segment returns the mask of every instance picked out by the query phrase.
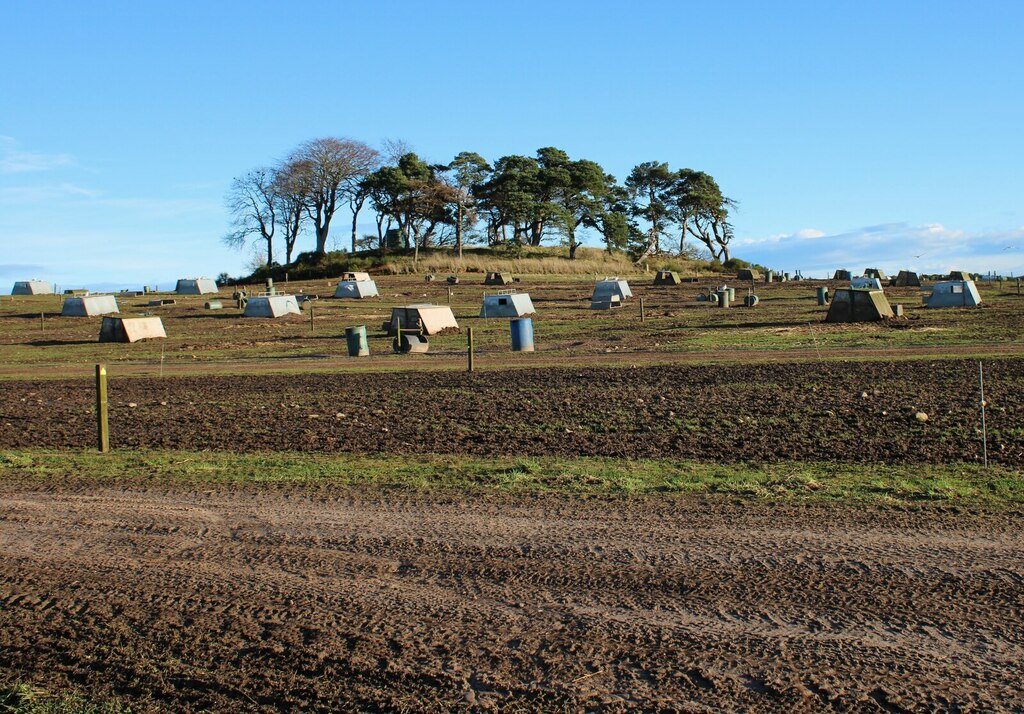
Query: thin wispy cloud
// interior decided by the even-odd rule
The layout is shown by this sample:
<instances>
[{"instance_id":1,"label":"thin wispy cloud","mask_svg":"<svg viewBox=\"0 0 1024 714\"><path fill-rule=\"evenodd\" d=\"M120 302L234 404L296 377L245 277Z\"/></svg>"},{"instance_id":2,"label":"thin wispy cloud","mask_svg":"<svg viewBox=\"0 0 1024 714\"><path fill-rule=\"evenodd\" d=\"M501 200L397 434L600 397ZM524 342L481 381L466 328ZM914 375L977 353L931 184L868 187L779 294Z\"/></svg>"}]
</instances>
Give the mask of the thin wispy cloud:
<instances>
[{"instance_id":1,"label":"thin wispy cloud","mask_svg":"<svg viewBox=\"0 0 1024 714\"><path fill-rule=\"evenodd\" d=\"M97 199L103 194L99 191L67 182L34 186L20 186L0 187L0 205L25 205L43 203L51 203L65 199Z\"/></svg>"},{"instance_id":2,"label":"thin wispy cloud","mask_svg":"<svg viewBox=\"0 0 1024 714\"><path fill-rule=\"evenodd\" d=\"M0 276L6 277L11 276L19 276L40 274L48 269L44 266L39 264L29 263L9 263L7 264L0 264Z\"/></svg>"},{"instance_id":3,"label":"thin wispy cloud","mask_svg":"<svg viewBox=\"0 0 1024 714\"><path fill-rule=\"evenodd\" d=\"M46 153L21 149L18 141L11 136L0 136L0 174L12 174L42 172L75 165L74 157L66 153Z\"/></svg>"},{"instance_id":4,"label":"thin wispy cloud","mask_svg":"<svg viewBox=\"0 0 1024 714\"><path fill-rule=\"evenodd\" d=\"M147 198L101 198L95 202L103 206L129 212L139 217L156 218L164 218L189 214L204 213L222 210L222 205L219 201L211 199L169 199Z\"/></svg>"}]
</instances>

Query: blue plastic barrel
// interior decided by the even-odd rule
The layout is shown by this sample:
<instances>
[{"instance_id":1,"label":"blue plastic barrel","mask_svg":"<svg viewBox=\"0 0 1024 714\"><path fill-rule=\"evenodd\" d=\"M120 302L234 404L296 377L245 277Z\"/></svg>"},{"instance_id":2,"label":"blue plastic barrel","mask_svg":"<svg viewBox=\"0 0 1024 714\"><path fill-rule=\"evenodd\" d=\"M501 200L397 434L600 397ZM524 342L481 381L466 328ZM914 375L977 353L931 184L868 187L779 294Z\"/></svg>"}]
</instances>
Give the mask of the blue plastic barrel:
<instances>
[{"instance_id":1,"label":"blue plastic barrel","mask_svg":"<svg viewBox=\"0 0 1024 714\"><path fill-rule=\"evenodd\" d=\"M530 352L534 351L534 335L533 331L532 318L527 317L510 320L510 324L512 351Z\"/></svg>"},{"instance_id":2,"label":"blue plastic barrel","mask_svg":"<svg viewBox=\"0 0 1024 714\"><path fill-rule=\"evenodd\" d=\"M367 333L365 325L351 327L346 327L345 331L348 354L351 357L355 357L370 356L367 339Z\"/></svg>"}]
</instances>

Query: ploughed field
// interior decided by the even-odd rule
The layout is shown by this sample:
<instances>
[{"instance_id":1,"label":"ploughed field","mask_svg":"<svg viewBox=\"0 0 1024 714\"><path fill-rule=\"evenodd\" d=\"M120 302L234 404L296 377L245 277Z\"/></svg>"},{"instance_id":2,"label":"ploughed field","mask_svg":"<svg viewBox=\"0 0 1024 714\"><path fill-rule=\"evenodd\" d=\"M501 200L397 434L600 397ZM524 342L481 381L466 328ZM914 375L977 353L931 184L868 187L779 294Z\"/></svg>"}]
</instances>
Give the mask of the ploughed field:
<instances>
[{"instance_id":1,"label":"ploughed field","mask_svg":"<svg viewBox=\"0 0 1024 714\"><path fill-rule=\"evenodd\" d=\"M24 681L79 688L99 698L113 693L154 711L552 710L767 711L1015 711L1024 699L1019 666L1024 651L1024 523L1019 512L770 504L724 500L392 493L248 484L216 489L146 484L131 479L105 484L46 484L31 476L0 480L0 671Z\"/></svg>"},{"instance_id":2,"label":"ploughed field","mask_svg":"<svg viewBox=\"0 0 1024 714\"><path fill-rule=\"evenodd\" d=\"M711 461L812 461L930 463L975 462L983 457L977 362L972 360L701 365L515 370L468 373L456 371L143 378L110 379L111 441L114 448L310 451L413 457L418 454L605 456L635 458L681 458ZM90 447L95 443L94 386L90 379L7 382L0 398L0 447ZM1024 466L1024 359L1009 358L985 361L989 460L1017 468Z\"/></svg>"}]
</instances>

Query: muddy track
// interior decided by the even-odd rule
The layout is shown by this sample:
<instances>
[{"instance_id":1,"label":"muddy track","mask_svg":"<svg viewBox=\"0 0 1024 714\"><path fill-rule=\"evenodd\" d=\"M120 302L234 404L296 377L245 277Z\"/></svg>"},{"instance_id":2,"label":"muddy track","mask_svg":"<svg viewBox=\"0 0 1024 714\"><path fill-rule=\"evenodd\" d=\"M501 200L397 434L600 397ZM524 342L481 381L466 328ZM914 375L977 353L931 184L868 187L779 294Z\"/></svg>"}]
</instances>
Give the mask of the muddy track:
<instances>
[{"instance_id":1,"label":"muddy track","mask_svg":"<svg viewBox=\"0 0 1024 714\"><path fill-rule=\"evenodd\" d=\"M981 444L976 361L925 361L719 365L621 368L563 368L482 372L409 372L112 379L110 390L112 446L190 449L326 451L340 453L605 456L637 458L666 457L721 461L820 460L854 462L946 463L981 459ZM89 379L5 383L0 400L0 446L90 447L94 443L93 386ZM991 461L1024 468L1024 359L1004 359L985 363ZM914 418L917 410L929 415L925 423Z\"/></svg>"},{"instance_id":2,"label":"muddy track","mask_svg":"<svg viewBox=\"0 0 1024 714\"><path fill-rule=\"evenodd\" d=\"M51 686L64 681L97 693L112 692L171 711L513 710L818 711L1020 711L1024 693L1018 665L1024 655L1024 528L1020 513L866 510L689 500L574 499L559 497L383 495L296 487L222 487L200 491L132 485L55 489L12 477L0 481L0 672Z\"/></svg>"}]
</instances>

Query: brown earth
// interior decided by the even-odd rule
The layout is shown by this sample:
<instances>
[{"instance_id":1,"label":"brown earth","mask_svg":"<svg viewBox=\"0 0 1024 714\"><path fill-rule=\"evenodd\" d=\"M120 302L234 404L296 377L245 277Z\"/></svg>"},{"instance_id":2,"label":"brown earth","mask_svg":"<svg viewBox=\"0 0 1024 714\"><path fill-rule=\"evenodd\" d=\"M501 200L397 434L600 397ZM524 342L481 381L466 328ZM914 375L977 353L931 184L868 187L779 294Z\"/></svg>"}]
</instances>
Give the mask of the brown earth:
<instances>
[{"instance_id":1,"label":"brown earth","mask_svg":"<svg viewBox=\"0 0 1024 714\"><path fill-rule=\"evenodd\" d=\"M201 450L297 450L347 453L600 456L688 458L713 461L818 460L852 462L946 463L981 459L977 361L851 362L673 366L450 372L357 373L112 379L110 389L112 445L116 448L137 447ZM88 448L95 442L94 391L91 379L7 382L0 397L0 447L38 446ZM991 461L1024 468L1024 359L1010 358L986 362L987 423ZM925 423L914 418L919 410L929 415Z\"/></svg>"},{"instance_id":2,"label":"brown earth","mask_svg":"<svg viewBox=\"0 0 1024 714\"><path fill-rule=\"evenodd\" d=\"M674 499L586 499L552 496L387 495L306 487L217 486L198 491L133 483L52 487L25 476L0 479L0 672L50 688L67 683L97 695L116 694L159 711L536 710L842 712L1021 711L1024 697L1019 665L1024 653L1024 521L1019 513L927 509L912 511Z\"/></svg>"}]
</instances>

